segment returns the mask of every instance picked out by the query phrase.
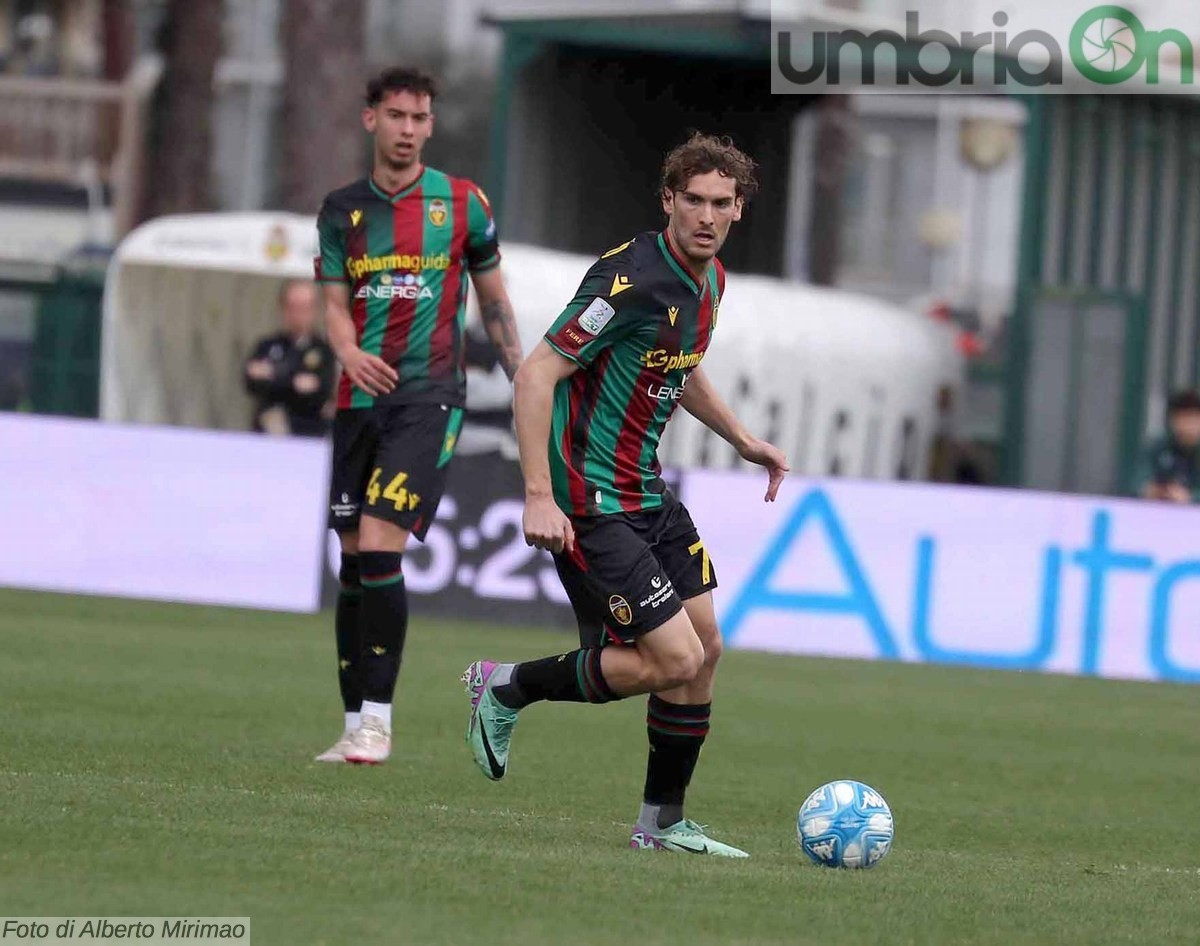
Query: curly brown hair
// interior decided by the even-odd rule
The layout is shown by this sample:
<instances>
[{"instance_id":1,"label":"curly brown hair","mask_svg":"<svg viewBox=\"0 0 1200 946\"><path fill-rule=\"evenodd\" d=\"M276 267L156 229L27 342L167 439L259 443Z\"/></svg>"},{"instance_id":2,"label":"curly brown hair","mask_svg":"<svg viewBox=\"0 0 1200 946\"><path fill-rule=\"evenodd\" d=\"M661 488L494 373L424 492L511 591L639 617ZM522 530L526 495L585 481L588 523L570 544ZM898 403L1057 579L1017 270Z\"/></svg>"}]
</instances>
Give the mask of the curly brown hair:
<instances>
[{"instance_id":1,"label":"curly brown hair","mask_svg":"<svg viewBox=\"0 0 1200 946\"><path fill-rule=\"evenodd\" d=\"M674 148L666 157L663 164L661 178L661 188L672 193L682 191L693 176L718 171L721 175L735 180L737 196L748 202L758 190L758 182L755 176L757 164L751 157L736 147L728 136L707 135L695 130L688 140Z\"/></svg>"}]
</instances>

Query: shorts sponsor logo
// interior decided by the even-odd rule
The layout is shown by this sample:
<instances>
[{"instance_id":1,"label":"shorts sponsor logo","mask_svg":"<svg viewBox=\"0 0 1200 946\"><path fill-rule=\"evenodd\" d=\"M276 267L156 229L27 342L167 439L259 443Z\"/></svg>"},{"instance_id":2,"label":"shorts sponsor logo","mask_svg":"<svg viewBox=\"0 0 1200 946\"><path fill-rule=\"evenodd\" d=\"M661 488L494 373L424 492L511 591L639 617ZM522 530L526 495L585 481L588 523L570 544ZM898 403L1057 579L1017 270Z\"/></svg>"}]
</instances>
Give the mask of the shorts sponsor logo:
<instances>
[{"instance_id":1,"label":"shorts sponsor logo","mask_svg":"<svg viewBox=\"0 0 1200 946\"><path fill-rule=\"evenodd\" d=\"M340 502L332 504L331 509L333 516L338 519L351 518L358 514L360 504L356 502L351 502L347 493L342 493L340 497Z\"/></svg>"},{"instance_id":2,"label":"shorts sponsor logo","mask_svg":"<svg viewBox=\"0 0 1200 946\"><path fill-rule=\"evenodd\" d=\"M615 314L614 308L604 299L598 297L578 316L578 323L582 330L591 335L598 335L611 320Z\"/></svg>"},{"instance_id":3,"label":"shorts sponsor logo","mask_svg":"<svg viewBox=\"0 0 1200 946\"><path fill-rule=\"evenodd\" d=\"M655 576L650 582L652 589L651 593L638 603L639 608L649 608L654 610L669 600L674 593L672 582L668 579L664 582L661 577Z\"/></svg>"},{"instance_id":4,"label":"shorts sponsor logo","mask_svg":"<svg viewBox=\"0 0 1200 946\"><path fill-rule=\"evenodd\" d=\"M612 595L609 599L609 608L616 621L623 626L628 626L632 621L632 611L626 599L619 595Z\"/></svg>"}]
</instances>

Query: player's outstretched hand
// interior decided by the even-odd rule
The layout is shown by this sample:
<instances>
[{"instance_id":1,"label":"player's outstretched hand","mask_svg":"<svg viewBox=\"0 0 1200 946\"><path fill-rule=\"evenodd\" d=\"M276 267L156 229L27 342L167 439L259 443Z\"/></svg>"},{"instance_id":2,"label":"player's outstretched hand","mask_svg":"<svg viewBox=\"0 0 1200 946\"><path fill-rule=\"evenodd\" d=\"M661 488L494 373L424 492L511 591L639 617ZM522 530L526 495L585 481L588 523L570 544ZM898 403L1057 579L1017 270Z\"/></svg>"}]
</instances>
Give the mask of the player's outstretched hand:
<instances>
[{"instance_id":1,"label":"player's outstretched hand","mask_svg":"<svg viewBox=\"0 0 1200 946\"><path fill-rule=\"evenodd\" d=\"M527 544L542 549L546 549L557 554L564 550L571 551L574 545L574 534L570 520L557 506L551 496L527 497L523 517L523 528Z\"/></svg>"},{"instance_id":2,"label":"player's outstretched hand","mask_svg":"<svg viewBox=\"0 0 1200 946\"><path fill-rule=\"evenodd\" d=\"M768 488L764 498L767 503L775 501L778 490L786 474L790 469L785 454L773 445L763 440L753 439L748 442L739 453L743 459L766 468L769 474Z\"/></svg>"},{"instance_id":3,"label":"player's outstretched hand","mask_svg":"<svg viewBox=\"0 0 1200 946\"><path fill-rule=\"evenodd\" d=\"M358 348L353 348L341 357L342 366L352 384L371 396L376 397L390 392L395 386L398 376L394 368L377 356L367 353Z\"/></svg>"}]
</instances>

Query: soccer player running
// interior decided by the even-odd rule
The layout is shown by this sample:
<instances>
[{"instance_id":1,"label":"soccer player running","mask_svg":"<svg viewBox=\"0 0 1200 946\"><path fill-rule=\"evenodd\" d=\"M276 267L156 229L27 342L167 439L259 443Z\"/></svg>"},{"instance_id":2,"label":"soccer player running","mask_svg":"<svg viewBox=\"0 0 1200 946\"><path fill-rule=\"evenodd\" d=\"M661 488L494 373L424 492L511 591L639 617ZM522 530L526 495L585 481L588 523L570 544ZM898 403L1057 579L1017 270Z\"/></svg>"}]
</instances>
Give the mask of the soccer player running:
<instances>
[{"instance_id":1,"label":"soccer player running","mask_svg":"<svg viewBox=\"0 0 1200 946\"><path fill-rule=\"evenodd\" d=\"M317 280L322 283L328 339L343 368L334 427L329 526L338 532L341 546L340 591L335 618L340 687L345 711L344 734L316 761L380 763L390 756L392 701L407 631L408 608L401 561L411 534L422 540L436 513L463 416L465 377L463 328L469 275L478 295L483 322L511 380L523 358L513 313L501 275L496 230L486 198L475 184L423 165L422 148L433 132L433 79L414 69L393 68L369 82L361 120L374 141L372 174L326 196L318 217L319 254L315 262Z\"/></svg>"},{"instance_id":2,"label":"soccer player running","mask_svg":"<svg viewBox=\"0 0 1200 946\"><path fill-rule=\"evenodd\" d=\"M661 198L668 225L661 233L644 233L605 254L591 267L575 296L522 367L515 380L515 415L526 493L524 528L527 543L550 550L578 619L581 648L572 652L517 664L476 661L462 675L473 705L466 740L482 773L494 781L505 776L512 732L520 711L538 700L601 703L647 693L649 752L643 804L630 840L630 847L741 857L746 853L706 836L701 826L683 816L684 798L708 730L714 673L722 648L712 600L716 574L688 511L663 484L656 454L661 432L679 405L737 448L740 456L769 470L766 501L773 501L788 467L782 451L748 433L698 366L713 336L725 275L716 255L755 190L754 162L725 139L697 134L667 155L662 172Z\"/></svg>"}]
</instances>

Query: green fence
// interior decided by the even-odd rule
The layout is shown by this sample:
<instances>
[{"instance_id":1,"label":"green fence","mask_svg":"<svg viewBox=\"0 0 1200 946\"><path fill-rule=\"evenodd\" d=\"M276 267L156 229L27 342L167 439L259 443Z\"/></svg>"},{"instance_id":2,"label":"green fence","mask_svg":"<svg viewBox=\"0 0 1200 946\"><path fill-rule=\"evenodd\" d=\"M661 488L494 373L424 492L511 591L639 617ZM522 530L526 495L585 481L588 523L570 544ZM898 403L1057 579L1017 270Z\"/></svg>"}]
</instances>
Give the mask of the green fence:
<instances>
[{"instance_id":1,"label":"green fence","mask_svg":"<svg viewBox=\"0 0 1200 946\"><path fill-rule=\"evenodd\" d=\"M34 297L36 313L24 371L25 394L20 408L34 413L86 417L98 417L101 349L101 305L104 281L104 270L89 270L79 272L61 272L49 282L0 281L0 289L12 293L27 293Z\"/></svg>"},{"instance_id":2,"label":"green fence","mask_svg":"<svg viewBox=\"0 0 1200 946\"><path fill-rule=\"evenodd\" d=\"M1005 449L1007 482L1028 486L1040 458L1027 455L1037 441L1026 428L1049 403L1035 395L1033 373L1039 345L1046 342L1039 318L1056 318L1065 340L1086 341L1082 326L1096 318L1102 321L1093 342L1103 347L1116 337L1130 360L1120 363L1122 404L1092 422L1116 425L1120 458L1111 460L1111 491L1127 488L1130 460L1146 436L1159 428L1170 391L1200 383L1200 105L1190 97L1126 95L1092 96L1029 96L1021 254L1008 377ZM1083 307L1070 319L1059 309L1068 296ZM1072 364L1062 360L1054 370L1064 370ZM1075 482L1069 470L1059 478Z\"/></svg>"}]
</instances>

